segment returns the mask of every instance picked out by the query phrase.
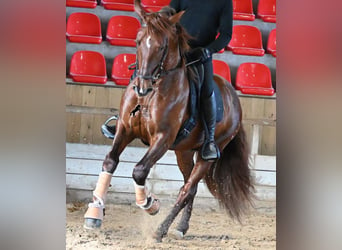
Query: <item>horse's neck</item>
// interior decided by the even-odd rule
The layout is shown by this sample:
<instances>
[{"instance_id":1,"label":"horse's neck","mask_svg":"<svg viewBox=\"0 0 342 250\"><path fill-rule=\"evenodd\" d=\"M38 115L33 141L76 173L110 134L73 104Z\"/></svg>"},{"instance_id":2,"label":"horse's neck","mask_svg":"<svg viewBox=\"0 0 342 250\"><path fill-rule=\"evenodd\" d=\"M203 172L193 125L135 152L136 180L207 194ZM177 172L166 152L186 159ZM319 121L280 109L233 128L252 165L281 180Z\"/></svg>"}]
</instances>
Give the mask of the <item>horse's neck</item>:
<instances>
[{"instance_id":1,"label":"horse's neck","mask_svg":"<svg viewBox=\"0 0 342 250\"><path fill-rule=\"evenodd\" d=\"M174 95L178 96L184 94L189 93L189 87L187 73L186 69L182 66L181 68L172 73L171 77L166 76L162 83L159 85L161 86L160 91L167 95Z\"/></svg>"}]
</instances>

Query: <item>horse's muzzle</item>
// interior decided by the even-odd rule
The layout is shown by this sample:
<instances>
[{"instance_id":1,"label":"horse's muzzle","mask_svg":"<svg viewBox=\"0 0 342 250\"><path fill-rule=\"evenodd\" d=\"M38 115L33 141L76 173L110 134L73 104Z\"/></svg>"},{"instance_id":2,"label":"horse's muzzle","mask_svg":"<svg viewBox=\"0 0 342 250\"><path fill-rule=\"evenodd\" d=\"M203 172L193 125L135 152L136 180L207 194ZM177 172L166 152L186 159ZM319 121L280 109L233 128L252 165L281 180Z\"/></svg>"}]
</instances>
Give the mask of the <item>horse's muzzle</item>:
<instances>
[{"instance_id":1,"label":"horse's muzzle","mask_svg":"<svg viewBox=\"0 0 342 250\"><path fill-rule=\"evenodd\" d=\"M133 88L134 89L138 96L142 97L148 95L153 89L152 87L146 88L141 88L138 86L134 85Z\"/></svg>"}]
</instances>

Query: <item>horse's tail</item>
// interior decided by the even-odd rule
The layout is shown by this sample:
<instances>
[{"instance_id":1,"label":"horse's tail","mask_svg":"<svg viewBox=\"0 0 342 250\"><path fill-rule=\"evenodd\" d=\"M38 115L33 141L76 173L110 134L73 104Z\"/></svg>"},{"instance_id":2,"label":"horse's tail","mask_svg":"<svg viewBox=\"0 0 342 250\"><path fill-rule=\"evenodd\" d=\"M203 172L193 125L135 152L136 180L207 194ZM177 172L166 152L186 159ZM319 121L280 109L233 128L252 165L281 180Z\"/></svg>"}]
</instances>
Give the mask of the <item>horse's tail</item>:
<instances>
[{"instance_id":1,"label":"horse's tail","mask_svg":"<svg viewBox=\"0 0 342 250\"><path fill-rule=\"evenodd\" d=\"M254 192L254 182L252 178L248 164L248 146L244 129L243 129L242 124L238 133L228 145L224 149L218 161L214 164L212 166L205 177L205 181L210 191L219 201L227 211L230 216L239 220L241 216L253 202Z\"/></svg>"}]
</instances>

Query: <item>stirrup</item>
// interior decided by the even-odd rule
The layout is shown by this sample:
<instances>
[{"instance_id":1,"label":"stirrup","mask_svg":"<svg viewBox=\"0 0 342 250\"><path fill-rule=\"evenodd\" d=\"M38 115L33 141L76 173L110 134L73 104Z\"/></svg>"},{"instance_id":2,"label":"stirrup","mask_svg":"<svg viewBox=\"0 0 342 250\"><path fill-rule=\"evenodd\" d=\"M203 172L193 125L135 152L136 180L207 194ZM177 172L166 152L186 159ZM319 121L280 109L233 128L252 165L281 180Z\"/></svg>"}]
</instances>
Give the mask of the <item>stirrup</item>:
<instances>
[{"instance_id":1,"label":"stirrup","mask_svg":"<svg viewBox=\"0 0 342 250\"><path fill-rule=\"evenodd\" d=\"M101 131L104 136L110 139L114 139L115 134L116 130L116 126L114 125L108 125L109 122L113 120L117 120L118 118L118 116L114 115L116 116L113 116L106 120L104 124L101 127Z\"/></svg>"},{"instance_id":2,"label":"stirrup","mask_svg":"<svg viewBox=\"0 0 342 250\"><path fill-rule=\"evenodd\" d=\"M203 160L208 161L214 161L220 158L220 152L218 147L214 141L205 141L202 147L201 154Z\"/></svg>"}]
</instances>

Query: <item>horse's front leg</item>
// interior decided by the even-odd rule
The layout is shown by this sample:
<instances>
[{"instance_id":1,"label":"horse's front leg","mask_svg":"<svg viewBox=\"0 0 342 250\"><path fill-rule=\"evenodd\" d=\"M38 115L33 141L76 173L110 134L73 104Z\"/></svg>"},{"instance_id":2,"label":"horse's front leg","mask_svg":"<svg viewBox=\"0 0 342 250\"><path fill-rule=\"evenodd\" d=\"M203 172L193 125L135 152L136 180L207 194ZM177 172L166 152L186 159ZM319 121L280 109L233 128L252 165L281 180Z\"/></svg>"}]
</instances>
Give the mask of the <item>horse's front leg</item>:
<instances>
[{"instance_id":1,"label":"horse's front leg","mask_svg":"<svg viewBox=\"0 0 342 250\"><path fill-rule=\"evenodd\" d=\"M84 228L91 229L100 228L101 226L104 214L106 196L109 188L112 176L119 162L119 157L122 152L127 145L132 141L132 136L128 135L123 127L118 121L118 128L114 139L112 148L110 152L106 156L102 166L102 170L100 174L94 191L93 192L93 202L89 203L88 208L84 216L85 219Z\"/></svg>"},{"instance_id":2,"label":"horse's front leg","mask_svg":"<svg viewBox=\"0 0 342 250\"><path fill-rule=\"evenodd\" d=\"M152 166L165 154L169 147L169 145L166 140L166 136L161 136L156 140L151 143L150 147L142 159L136 165L133 170L132 176L135 182L136 204L141 208L151 215L156 215L159 211L160 205L160 201L156 197L156 196L149 192L148 188L146 186L146 180Z\"/></svg>"}]
</instances>

